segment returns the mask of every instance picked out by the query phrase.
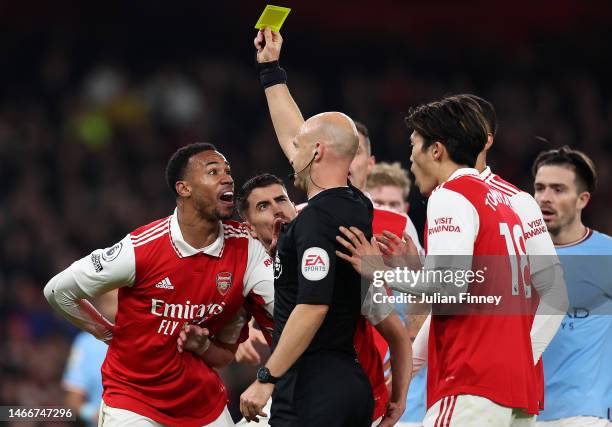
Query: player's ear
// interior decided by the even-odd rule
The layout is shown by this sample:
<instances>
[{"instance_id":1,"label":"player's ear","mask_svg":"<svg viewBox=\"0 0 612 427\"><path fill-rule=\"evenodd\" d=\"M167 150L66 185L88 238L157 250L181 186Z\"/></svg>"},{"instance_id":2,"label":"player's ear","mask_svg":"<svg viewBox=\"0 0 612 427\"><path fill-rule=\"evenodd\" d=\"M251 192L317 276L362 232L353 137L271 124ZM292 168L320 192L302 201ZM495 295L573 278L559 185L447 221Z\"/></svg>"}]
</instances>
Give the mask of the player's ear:
<instances>
[{"instance_id":1,"label":"player's ear","mask_svg":"<svg viewBox=\"0 0 612 427\"><path fill-rule=\"evenodd\" d=\"M177 181L175 184L175 189L177 193L180 197L187 197L191 196L191 188L187 182L185 181Z\"/></svg>"},{"instance_id":2,"label":"player's ear","mask_svg":"<svg viewBox=\"0 0 612 427\"><path fill-rule=\"evenodd\" d=\"M494 138L492 134L490 133L488 133L487 136L487 141L485 145L485 151L488 151L491 147L493 144Z\"/></svg>"},{"instance_id":3,"label":"player's ear","mask_svg":"<svg viewBox=\"0 0 612 427\"><path fill-rule=\"evenodd\" d=\"M591 196L589 192L585 191L583 192L578 194L577 203L576 201L576 206L578 210L581 210L585 208L590 200Z\"/></svg>"},{"instance_id":4,"label":"player's ear","mask_svg":"<svg viewBox=\"0 0 612 427\"><path fill-rule=\"evenodd\" d=\"M432 144L432 146L431 151L433 159L436 160L440 160L442 156L443 149L443 145L439 142L437 141Z\"/></svg>"}]
</instances>

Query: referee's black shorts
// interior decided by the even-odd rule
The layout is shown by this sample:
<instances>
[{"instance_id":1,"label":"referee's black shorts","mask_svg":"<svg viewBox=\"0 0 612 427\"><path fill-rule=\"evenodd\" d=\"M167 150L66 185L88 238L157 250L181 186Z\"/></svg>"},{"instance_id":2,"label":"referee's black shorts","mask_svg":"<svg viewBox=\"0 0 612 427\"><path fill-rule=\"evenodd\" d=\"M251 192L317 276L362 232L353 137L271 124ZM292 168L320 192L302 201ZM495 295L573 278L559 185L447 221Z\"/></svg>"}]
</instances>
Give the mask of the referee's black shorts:
<instances>
[{"instance_id":1,"label":"referee's black shorts","mask_svg":"<svg viewBox=\"0 0 612 427\"><path fill-rule=\"evenodd\" d=\"M273 396L270 425L274 427L371 427L374 404L372 390L368 379L359 363L352 357L346 353L324 351L313 354L304 354L290 372L280 380ZM292 411L295 416L288 416Z\"/></svg>"}]
</instances>

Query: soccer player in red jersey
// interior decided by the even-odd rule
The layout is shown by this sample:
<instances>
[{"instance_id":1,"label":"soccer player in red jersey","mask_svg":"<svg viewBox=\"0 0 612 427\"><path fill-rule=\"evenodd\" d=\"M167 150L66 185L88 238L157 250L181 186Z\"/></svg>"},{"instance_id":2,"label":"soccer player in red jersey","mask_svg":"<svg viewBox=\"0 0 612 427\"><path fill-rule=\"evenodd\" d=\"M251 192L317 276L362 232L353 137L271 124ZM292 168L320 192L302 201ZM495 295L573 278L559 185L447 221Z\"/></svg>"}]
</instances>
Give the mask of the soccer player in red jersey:
<instances>
[{"instance_id":1,"label":"soccer player in red jersey","mask_svg":"<svg viewBox=\"0 0 612 427\"><path fill-rule=\"evenodd\" d=\"M417 296L423 300L435 300L430 329L428 363L427 412L423 423L424 427L443 426L496 426L533 425L538 409L539 392L530 336L532 302L528 269L518 268L527 264L522 225L508 198L484 182L474 168L478 154L483 150L487 141L487 128L481 113L474 105L450 98L411 109L406 121L412 132L412 170L421 193L429 197L425 238L427 255L422 271L426 273L411 281L387 281L391 287ZM371 278L374 269L384 270L379 261L381 253L375 240L367 241L358 229L341 229L344 237L337 238L352 254L337 252L337 256L352 262L355 268ZM475 271L484 256L496 256L503 266L495 275L485 274L483 283L476 285L468 282L459 287L454 280L435 279L450 274L455 277L457 272ZM467 294L478 295L497 295L521 313L469 314L482 306L470 307L463 299ZM445 300L458 303L448 307L437 302ZM467 314L448 313L448 308L456 308ZM518 265L512 266L510 255L515 256ZM422 266L411 264L411 269L419 271ZM447 310L446 315L441 315L438 310Z\"/></svg>"},{"instance_id":2,"label":"soccer player in red jersey","mask_svg":"<svg viewBox=\"0 0 612 427\"><path fill-rule=\"evenodd\" d=\"M560 263L553 243L549 234L540 208L532 195L520 189L492 172L486 161L486 156L493 144L498 125L495 109L491 103L477 96L470 94L461 94L454 97L461 102L473 103L481 112L486 124L488 136L485 148L479 155L476 162L476 168L485 182L508 197L514 210L520 218L524 231L525 248L529 261L532 285L536 289L540 299L531 330L532 347L539 381L543 386L543 371L541 356L555 335L564 316L568 305L568 299ZM413 348L414 367L417 372L426 362L427 354L427 338L429 334L429 320L419 333ZM543 388L540 397L540 410L544 404Z\"/></svg>"},{"instance_id":3,"label":"soccer player in red jersey","mask_svg":"<svg viewBox=\"0 0 612 427\"><path fill-rule=\"evenodd\" d=\"M397 375L398 380L409 376L410 360L410 347L407 341L407 335L391 306L380 304L370 307L365 307L362 311L364 318L359 324L355 336L355 346L358 358L372 386L375 403L374 413L372 418L376 426L385 415L383 426L394 425L404 410L404 405L396 405L394 400L388 406L388 393L381 360L374 343L371 325L375 325L376 329L390 344L393 361L393 368L400 371ZM269 174L262 174L252 178L243 185L237 197L238 212L245 219L247 226L254 237L258 238L267 249L275 245L274 222L290 223L297 215L296 208L289 198L283 182L276 176ZM280 410L288 412L287 417L291 416L292 407L280 406ZM397 381L392 387L402 387L402 383ZM404 391L400 389L391 395L400 395ZM276 401L277 412L280 404ZM276 263L274 267L278 268L280 264ZM245 342L241 346L249 344Z\"/></svg>"},{"instance_id":4,"label":"soccer player in red jersey","mask_svg":"<svg viewBox=\"0 0 612 427\"><path fill-rule=\"evenodd\" d=\"M211 144L197 143L180 148L171 158L166 169L167 183L177 199L174 214L136 229L110 248L94 251L51 279L45 288L45 295L50 304L71 322L108 343L109 347L102 371L104 391L100 421L102 426L134 425L213 426L234 426L226 405L227 397L226 389L214 368L229 363L241 338L244 324L243 306L258 307L264 312L257 314L265 327L267 317L271 321L273 301L272 262L261 243L252 237L241 223L230 220L234 207L234 185L228 162ZM119 292L116 321L113 326L93 308L88 300L116 288Z\"/></svg>"}]
</instances>

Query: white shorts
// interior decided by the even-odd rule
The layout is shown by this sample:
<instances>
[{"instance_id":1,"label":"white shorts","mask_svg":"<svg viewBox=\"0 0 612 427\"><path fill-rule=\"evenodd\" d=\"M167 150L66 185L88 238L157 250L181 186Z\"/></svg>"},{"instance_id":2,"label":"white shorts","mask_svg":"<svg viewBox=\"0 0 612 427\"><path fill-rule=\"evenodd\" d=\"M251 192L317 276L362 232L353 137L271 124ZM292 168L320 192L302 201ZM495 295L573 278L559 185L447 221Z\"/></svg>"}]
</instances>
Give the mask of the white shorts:
<instances>
[{"instance_id":1,"label":"white shorts","mask_svg":"<svg viewBox=\"0 0 612 427\"><path fill-rule=\"evenodd\" d=\"M109 407L102 400L101 404L98 422L98 427L164 427L164 425L149 418L125 409ZM231 427L235 426L231 416L226 406L218 418L204 427Z\"/></svg>"},{"instance_id":2,"label":"white shorts","mask_svg":"<svg viewBox=\"0 0 612 427\"><path fill-rule=\"evenodd\" d=\"M474 395L459 395L445 397L437 402L428 409L423 424L424 427L471 427L475 426L482 427L535 427L535 415L525 414L523 411L499 405L483 397Z\"/></svg>"},{"instance_id":3,"label":"white shorts","mask_svg":"<svg viewBox=\"0 0 612 427\"><path fill-rule=\"evenodd\" d=\"M408 422L399 422L395 424L395 427L422 427L422 423Z\"/></svg>"},{"instance_id":4,"label":"white shorts","mask_svg":"<svg viewBox=\"0 0 612 427\"><path fill-rule=\"evenodd\" d=\"M250 426L267 427L269 426L270 412L272 401L271 397L263 408L263 412L267 414L267 417L258 416L259 422L252 421L250 422L243 418L235 425L238 426Z\"/></svg>"},{"instance_id":5,"label":"white shorts","mask_svg":"<svg viewBox=\"0 0 612 427\"><path fill-rule=\"evenodd\" d=\"M571 417L548 421L539 421L536 423L537 427L612 427L612 423L608 420L596 417L586 416L574 416L576 417Z\"/></svg>"}]
</instances>

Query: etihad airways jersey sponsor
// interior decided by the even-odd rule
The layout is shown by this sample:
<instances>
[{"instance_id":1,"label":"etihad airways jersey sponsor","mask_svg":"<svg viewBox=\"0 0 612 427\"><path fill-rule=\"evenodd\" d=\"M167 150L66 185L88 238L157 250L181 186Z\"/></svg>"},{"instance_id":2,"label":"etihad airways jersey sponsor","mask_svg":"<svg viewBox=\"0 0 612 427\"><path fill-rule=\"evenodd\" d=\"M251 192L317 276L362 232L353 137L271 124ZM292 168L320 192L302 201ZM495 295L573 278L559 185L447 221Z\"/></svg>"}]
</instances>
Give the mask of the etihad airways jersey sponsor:
<instances>
[{"instance_id":1,"label":"etihad airways jersey sponsor","mask_svg":"<svg viewBox=\"0 0 612 427\"><path fill-rule=\"evenodd\" d=\"M208 424L218 417L227 403L227 392L217 372L205 364L201 358L190 352L178 353L176 346L178 333L185 323L198 324L207 328L214 339L223 343L233 344L246 339L244 306L254 315L261 326L271 330L273 307L273 277L272 262L259 242L251 237L240 223L233 221L219 222L219 236L209 247L194 249L183 239L175 211L173 215L135 230L115 245L105 250L98 250L73 264L71 270L76 282L86 293L99 294L100 288L116 288L120 283L118 309L113 335L102 370L105 403L111 407L130 410L166 425L197 426Z\"/></svg>"}]
</instances>

